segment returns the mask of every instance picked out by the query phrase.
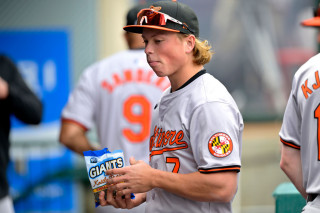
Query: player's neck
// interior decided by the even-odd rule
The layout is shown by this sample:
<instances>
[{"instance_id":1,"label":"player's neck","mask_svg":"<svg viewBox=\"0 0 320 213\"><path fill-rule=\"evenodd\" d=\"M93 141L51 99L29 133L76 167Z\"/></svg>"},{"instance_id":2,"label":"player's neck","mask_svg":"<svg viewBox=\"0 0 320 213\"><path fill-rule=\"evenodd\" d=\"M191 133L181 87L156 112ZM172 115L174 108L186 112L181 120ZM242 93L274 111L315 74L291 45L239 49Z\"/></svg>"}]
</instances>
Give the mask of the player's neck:
<instances>
[{"instance_id":1,"label":"player's neck","mask_svg":"<svg viewBox=\"0 0 320 213\"><path fill-rule=\"evenodd\" d=\"M169 76L168 77L170 81L171 85L171 91L173 92L180 88L183 85L196 74L201 70L203 69L203 66L201 65L194 65L194 66L184 69L184 70L182 69L174 73L173 75Z\"/></svg>"}]
</instances>

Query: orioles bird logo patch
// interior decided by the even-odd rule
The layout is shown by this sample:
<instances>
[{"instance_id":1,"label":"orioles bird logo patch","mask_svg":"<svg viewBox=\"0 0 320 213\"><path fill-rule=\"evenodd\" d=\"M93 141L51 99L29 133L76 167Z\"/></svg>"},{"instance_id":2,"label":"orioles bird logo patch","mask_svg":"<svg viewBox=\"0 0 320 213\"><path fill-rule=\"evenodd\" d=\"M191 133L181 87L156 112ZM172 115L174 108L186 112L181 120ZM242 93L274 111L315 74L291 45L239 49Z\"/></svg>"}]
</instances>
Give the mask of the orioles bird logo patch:
<instances>
[{"instance_id":1,"label":"orioles bird logo patch","mask_svg":"<svg viewBox=\"0 0 320 213\"><path fill-rule=\"evenodd\" d=\"M233 146L231 138L227 134L223 133L216 133L209 139L208 148L210 152L213 156L221 158L224 157L228 156L232 151L233 150Z\"/></svg>"}]
</instances>

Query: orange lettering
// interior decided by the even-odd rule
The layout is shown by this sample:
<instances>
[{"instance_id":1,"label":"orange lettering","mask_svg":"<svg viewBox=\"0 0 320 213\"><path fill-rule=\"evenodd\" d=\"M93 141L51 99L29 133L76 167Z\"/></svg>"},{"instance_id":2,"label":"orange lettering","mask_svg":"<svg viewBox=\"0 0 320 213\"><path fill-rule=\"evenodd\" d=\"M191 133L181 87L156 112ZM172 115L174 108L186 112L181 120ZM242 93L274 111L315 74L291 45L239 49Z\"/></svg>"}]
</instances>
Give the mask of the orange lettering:
<instances>
[{"instance_id":1,"label":"orange lettering","mask_svg":"<svg viewBox=\"0 0 320 213\"><path fill-rule=\"evenodd\" d=\"M165 139L163 145L166 146L167 145L169 140L170 140L171 131L167 131L165 137Z\"/></svg>"},{"instance_id":2,"label":"orange lettering","mask_svg":"<svg viewBox=\"0 0 320 213\"><path fill-rule=\"evenodd\" d=\"M154 72L153 71L149 71L147 74L146 79L145 79L147 83L151 83L151 78L154 74Z\"/></svg>"},{"instance_id":3,"label":"orange lettering","mask_svg":"<svg viewBox=\"0 0 320 213\"><path fill-rule=\"evenodd\" d=\"M159 130L157 126L155 126L154 131L153 135L154 133L154 137L157 137L158 133Z\"/></svg>"},{"instance_id":4,"label":"orange lettering","mask_svg":"<svg viewBox=\"0 0 320 213\"><path fill-rule=\"evenodd\" d=\"M181 142L182 138L183 140L184 134L182 130L180 130L177 134L175 139L175 143L178 145L181 145L185 143L186 142Z\"/></svg>"},{"instance_id":5,"label":"orange lettering","mask_svg":"<svg viewBox=\"0 0 320 213\"><path fill-rule=\"evenodd\" d=\"M171 136L169 142L170 147L171 146L175 143L174 139L176 134L176 131L171 131Z\"/></svg>"},{"instance_id":6,"label":"orange lettering","mask_svg":"<svg viewBox=\"0 0 320 213\"><path fill-rule=\"evenodd\" d=\"M150 143L149 150L151 151L154 146L155 146L155 142L153 141L155 141L155 137L153 136L151 136L150 139Z\"/></svg>"},{"instance_id":7,"label":"orange lettering","mask_svg":"<svg viewBox=\"0 0 320 213\"><path fill-rule=\"evenodd\" d=\"M160 86L163 82L165 79L164 77L161 77L157 79L155 83L157 86Z\"/></svg>"},{"instance_id":8,"label":"orange lettering","mask_svg":"<svg viewBox=\"0 0 320 213\"><path fill-rule=\"evenodd\" d=\"M313 84L313 89L318 89L320 86L319 74L317 70L315 73L315 76L316 82L317 83Z\"/></svg>"},{"instance_id":9,"label":"orange lettering","mask_svg":"<svg viewBox=\"0 0 320 213\"><path fill-rule=\"evenodd\" d=\"M112 85L108 84L107 81L106 82L105 80L101 82L101 87L108 90L110 92L114 91L113 90L113 89Z\"/></svg>"},{"instance_id":10,"label":"orange lettering","mask_svg":"<svg viewBox=\"0 0 320 213\"><path fill-rule=\"evenodd\" d=\"M162 128L161 128L158 133L158 139L156 145L156 147L160 147L161 143L162 133Z\"/></svg>"},{"instance_id":11,"label":"orange lettering","mask_svg":"<svg viewBox=\"0 0 320 213\"><path fill-rule=\"evenodd\" d=\"M124 75L126 83L127 82L131 82L132 80L132 71L130 70L126 70L125 72L124 70Z\"/></svg>"},{"instance_id":12,"label":"orange lettering","mask_svg":"<svg viewBox=\"0 0 320 213\"><path fill-rule=\"evenodd\" d=\"M163 147L164 146L165 136L165 132L163 132L165 131L161 132L161 141L158 147Z\"/></svg>"},{"instance_id":13,"label":"orange lettering","mask_svg":"<svg viewBox=\"0 0 320 213\"><path fill-rule=\"evenodd\" d=\"M305 85L302 85L301 88L304 95L307 100L308 96L308 92L310 94L312 94L312 90L309 88L308 87L307 83L308 85L308 78L305 82Z\"/></svg>"},{"instance_id":14,"label":"orange lettering","mask_svg":"<svg viewBox=\"0 0 320 213\"><path fill-rule=\"evenodd\" d=\"M129 83L134 81L139 82L156 87L162 91L169 87L171 83L166 83L165 86L163 82L165 78L158 78L152 79L153 75L155 75L153 71L147 70L149 71L145 71L142 69L138 69L135 71L129 69L124 71L123 76L123 77L119 76L119 74L115 73L113 74L112 79L111 78L109 84L107 79L106 79L101 82L101 87L104 89L108 90L109 92L113 92L113 90L117 87L122 85L126 83Z\"/></svg>"},{"instance_id":15,"label":"orange lettering","mask_svg":"<svg viewBox=\"0 0 320 213\"><path fill-rule=\"evenodd\" d=\"M188 146L187 142L183 141L182 141L184 137L184 133L182 130L178 131L179 132L173 130L163 131L162 128L160 129L156 126L155 126L153 134L150 138L150 147L149 145L150 151L150 158L155 155L160 155L164 153L162 152L174 151L188 148ZM161 149L153 150L153 148L163 148Z\"/></svg>"},{"instance_id":16,"label":"orange lettering","mask_svg":"<svg viewBox=\"0 0 320 213\"><path fill-rule=\"evenodd\" d=\"M118 74L114 73L116 74L113 74L114 86L116 87L120 85L121 83L121 79Z\"/></svg>"}]
</instances>

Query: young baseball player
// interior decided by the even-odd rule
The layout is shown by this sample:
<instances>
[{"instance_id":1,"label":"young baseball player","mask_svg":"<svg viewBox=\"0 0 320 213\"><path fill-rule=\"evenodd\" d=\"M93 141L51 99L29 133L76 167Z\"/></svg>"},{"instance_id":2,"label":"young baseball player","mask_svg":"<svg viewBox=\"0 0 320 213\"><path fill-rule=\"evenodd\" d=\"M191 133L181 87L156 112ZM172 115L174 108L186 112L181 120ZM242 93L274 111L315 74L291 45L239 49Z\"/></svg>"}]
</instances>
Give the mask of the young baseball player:
<instances>
[{"instance_id":1,"label":"young baseball player","mask_svg":"<svg viewBox=\"0 0 320 213\"><path fill-rule=\"evenodd\" d=\"M307 203L302 212L307 213L320 212L320 137L320 79L319 71L320 69L320 54L316 55L303 64L295 74L292 84L292 88L284 115L283 122L279 135L282 143L280 167L289 178L298 190L307 201ZM306 20L301 23L306 26L320 27L320 11L318 6L314 18Z\"/></svg>"},{"instance_id":2,"label":"young baseball player","mask_svg":"<svg viewBox=\"0 0 320 213\"><path fill-rule=\"evenodd\" d=\"M70 149L82 155L84 151L97 149L89 141L86 135L86 131L96 126L99 142L102 148L108 148L111 152L120 149L124 152L125 164L130 166L129 159L132 155L137 159L149 162L148 149L149 151L149 131L151 124L151 117L153 108L164 90L171 84L167 78L160 78L156 76L148 64L143 50L144 46L141 36L130 32L126 32L125 37L129 47L129 50L122 51L94 64L85 70L80 79L75 89L69 98L68 102L62 113L62 123L60 135L60 141ZM137 14L143 6L139 5L128 11L127 20L127 24L134 24L137 18ZM111 206L104 208L99 207L95 209L95 213L102 212L130 212L127 210L118 210ZM144 212L144 206L130 210L137 213Z\"/></svg>"},{"instance_id":3,"label":"young baseball player","mask_svg":"<svg viewBox=\"0 0 320 213\"><path fill-rule=\"evenodd\" d=\"M164 92L159 102L153 110L153 119L149 142L150 165L132 158L130 160L131 166L119 169L109 170L108 175L123 175L109 179L108 184L115 184L109 187L105 200L105 193L100 193L100 199L101 205L112 205L118 208L132 208L146 201L146 212L164 212L168 213L191 212L232 212L231 203L237 191L238 174L241 164L241 148L243 125L243 120L235 102L224 86L204 69L203 65L210 61L212 53L208 44L199 40L199 27L197 17L190 7L179 2L169 1L160 1L155 3L149 8L144 9L139 12L137 25L125 26L125 30L130 32L141 33L145 43L145 52L149 64L157 75L161 77L168 76L172 86ZM135 193L136 199L129 199L130 193ZM126 199L121 199L124 194Z\"/></svg>"}]
</instances>

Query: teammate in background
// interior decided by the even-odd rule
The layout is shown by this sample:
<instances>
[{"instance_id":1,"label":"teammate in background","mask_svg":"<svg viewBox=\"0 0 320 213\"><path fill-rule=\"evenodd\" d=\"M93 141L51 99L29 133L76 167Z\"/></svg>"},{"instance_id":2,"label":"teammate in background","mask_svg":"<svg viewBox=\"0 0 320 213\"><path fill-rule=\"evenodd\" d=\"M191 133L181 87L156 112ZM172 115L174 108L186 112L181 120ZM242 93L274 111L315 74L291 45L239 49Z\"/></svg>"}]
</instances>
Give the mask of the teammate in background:
<instances>
[{"instance_id":1,"label":"teammate in background","mask_svg":"<svg viewBox=\"0 0 320 213\"><path fill-rule=\"evenodd\" d=\"M112 205L118 208L131 208L146 202L146 212L173 212L177 213L182 212L232 212L231 203L237 191L238 175L241 165L241 154L243 123L242 117L233 99L225 87L205 70L203 66L210 61L212 55L211 48L206 41L199 41L199 27L197 17L190 7L179 2L169 1L157 1L149 8L144 9L139 12L137 25L125 26L125 30L130 32L141 33L145 43L145 51L149 64L157 75L161 77L168 76L172 86L166 90L154 110L150 141L150 165L130 157L131 166L119 169L107 170L109 175L122 175L108 180L108 184L113 184L108 189L106 199L104 191L99 197L101 205ZM131 200L130 193L135 193L136 198ZM121 199L124 194L126 199Z\"/></svg>"},{"instance_id":2,"label":"teammate in background","mask_svg":"<svg viewBox=\"0 0 320 213\"><path fill-rule=\"evenodd\" d=\"M0 59L0 129L0 208L1 212L12 213L14 210L12 200L9 194L9 188L6 171L10 157L9 156L9 150L10 144L9 137L11 125L10 122L10 116L14 115L21 121L28 124L40 124L42 117L42 104L35 94L31 91L24 81L17 68L13 62L7 57L1 54Z\"/></svg>"},{"instance_id":3,"label":"teammate in background","mask_svg":"<svg viewBox=\"0 0 320 213\"><path fill-rule=\"evenodd\" d=\"M280 167L289 178L303 197L307 199L307 204L303 209L304 213L320 212L320 124L320 82L319 78L320 62L320 54L316 54L297 70L294 76L292 84L292 88L284 115L283 122L279 135L282 143ZM305 26L320 27L320 10L318 1L318 6L315 12L315 17L301 22Z\"/></svg>"},{"instance_id":4,"label":"teammate in background","mask_svg":"<svg viewBox=\"0 0 320 213\"><path fill-rule=\"evenodd\" d=\"M126 165L129 165L129 159L132 155L137 159L148 162L149 158L148 154L149 146L148 142L151 123L152 110L159 99L162 93L171 84L167 78L158 78L153 72L148 64L143 50L144 46L143 40L140 35L128 32L126 32L125 37L129 50L120 52L94 64L85 70L80 79L75 89L69 98L68 102L62 113L62 123L60 135L60 142L70 149L82 155L83 151L96 149L89 140L86 135L86 131L96 126L99 142L102 148L108 147L111 152L119 149L123 150L125 157ZM96 207L96 212L135 212L139 213L144 212L144 206L130 210L118 210L111 206L107 208ZM135 24L139 10L145 7L144 5L139 5L128 11L127 18L127 25Z\"/></svg>"}]
</instances>

